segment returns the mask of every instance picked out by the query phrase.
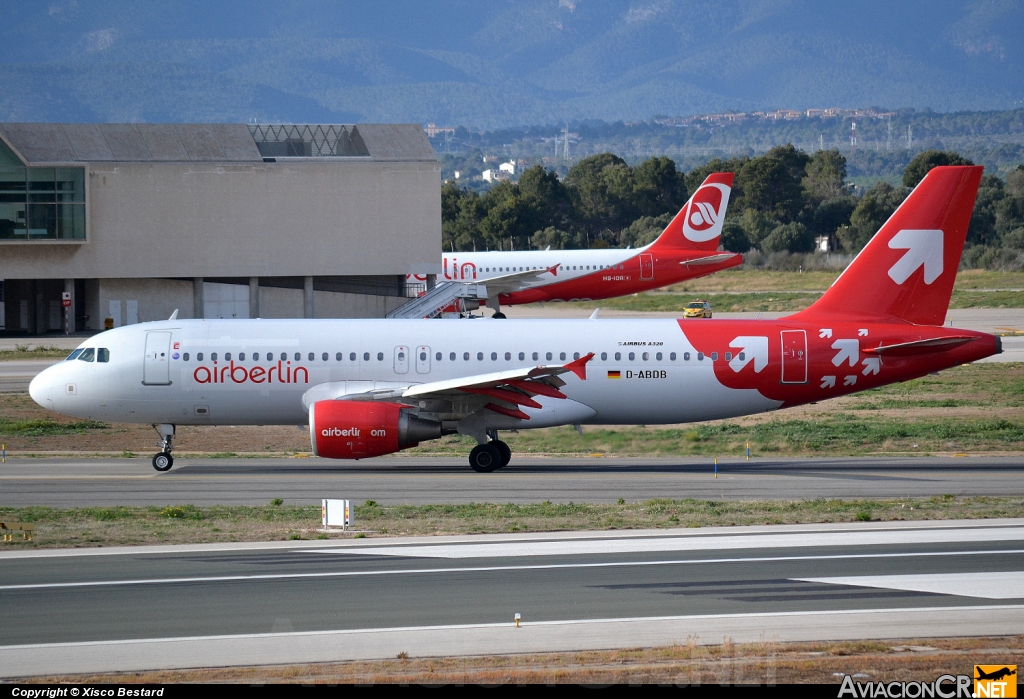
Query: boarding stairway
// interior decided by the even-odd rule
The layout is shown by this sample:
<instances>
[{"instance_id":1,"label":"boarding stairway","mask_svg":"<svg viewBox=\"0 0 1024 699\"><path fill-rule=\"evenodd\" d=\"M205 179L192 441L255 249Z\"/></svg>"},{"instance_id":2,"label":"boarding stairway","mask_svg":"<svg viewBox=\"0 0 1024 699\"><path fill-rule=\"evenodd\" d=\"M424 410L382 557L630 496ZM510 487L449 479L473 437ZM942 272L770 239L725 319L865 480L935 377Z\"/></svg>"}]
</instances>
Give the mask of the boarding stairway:
<instances>
[{"instance_id":1,"label":"boarding stairway","mask_svg":"<svg viewBox=\"0 0 1024 699\"><path fill-rule=\"evenodd\" d=\"M474 284L459 282L438 282L436 286L387 314L385 318L437 318L446 313L464 313L479 308L479 301L486 299L486 286L482 284Z\"/></svg>"}]
</instances>

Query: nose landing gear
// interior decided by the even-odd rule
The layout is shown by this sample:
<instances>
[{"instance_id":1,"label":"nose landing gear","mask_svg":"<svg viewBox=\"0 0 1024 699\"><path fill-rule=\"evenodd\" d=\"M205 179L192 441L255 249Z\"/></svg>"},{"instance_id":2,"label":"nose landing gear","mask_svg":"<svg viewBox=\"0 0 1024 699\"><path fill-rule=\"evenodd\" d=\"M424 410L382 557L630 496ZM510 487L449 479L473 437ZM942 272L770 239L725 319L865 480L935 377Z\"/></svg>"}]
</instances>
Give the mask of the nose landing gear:
<instances>
[{"instance_id":1,"label":"nose landing gear","mask_svg":"<svg viewBox=\"0 0 1024 699\"><path fill-rule=\"evenodd\" d=\"M171 454L172 448L172 440L175 433L175 425L169 424L161 424L152 426L161 435L161 443L159 444L161 451L153 456L152 461L153 468L159 472L164 472L169 470L173 465L173 458Z\"/></svg>"}]
</instances>

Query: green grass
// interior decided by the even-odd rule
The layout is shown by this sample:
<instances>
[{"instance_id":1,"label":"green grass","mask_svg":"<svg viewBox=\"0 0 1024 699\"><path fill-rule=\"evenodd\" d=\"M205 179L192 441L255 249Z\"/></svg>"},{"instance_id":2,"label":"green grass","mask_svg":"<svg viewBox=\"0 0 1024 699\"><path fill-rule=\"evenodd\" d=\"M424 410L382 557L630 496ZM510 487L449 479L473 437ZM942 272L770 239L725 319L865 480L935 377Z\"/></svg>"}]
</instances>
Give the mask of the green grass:
<instances>
[{"instance_id":1,"label":"green grass","mask_svg":"<svg viewBox=\"0 0 1024 699\"><path fill-rule=\"evenodd\" d=\"M59 422L49 418L21 420L12 420L0 417L0 437L11 436L49 436L75 434L82 434L87 430L110 429L110 424L91 420L83 420L68 422Z\"/></svg>"},{"instance_id":2,"label":"green grass","mask_svg":"<svg viewBox=\"0 0 1024 699\"><path fill-rule=\"evenodd\" d=\"M1024 497L964 497L940 496L925 498L783 500L760 501L682 500L657 499L602 504L588 503L486 503L384 506L370 501L354 506L354 532L332 536L371 536L698 527L767 524L1017 517L1024 509ZM10 546L35 548L241 541L292 540L319 538L320 506L271 505L263 506L199 506L184 504L163 506L60 509L43 507L0 507L0 520L35 523L34 541L15 540Z\"/></svg>"},{"instance_id":3,"label":"green grass","mask_svg":"<svg viewBox=\"0 0 1024 699\"><path fill-rule=\"evenodd\" d=\"M51 346L44 345L32 347L31 348L27 345L16 345L14 350L0 350L0 361L17 360L43 359L47 358L62 359L68 356L72 350Z\"/></svg>"}]
</instances>

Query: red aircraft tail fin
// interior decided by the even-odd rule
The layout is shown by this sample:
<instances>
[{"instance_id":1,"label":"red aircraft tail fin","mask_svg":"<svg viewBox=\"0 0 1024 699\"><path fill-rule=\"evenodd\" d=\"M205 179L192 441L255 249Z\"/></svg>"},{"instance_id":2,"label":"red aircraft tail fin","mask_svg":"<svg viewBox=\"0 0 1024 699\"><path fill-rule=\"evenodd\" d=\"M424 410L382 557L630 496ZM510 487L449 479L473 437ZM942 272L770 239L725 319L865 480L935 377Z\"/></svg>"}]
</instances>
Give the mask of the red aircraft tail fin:
<instances>
[{"instance_id":1,"label":"red aircraft tail fin","mask_svg":"<svg viewBox=\"0 0 1024 699\"><path fill-rule=\"evenodd\" d=\"M650 247L654 250L691 250L714 251L718 249L723 224L734 178L734 173L711 173Z\"/></svg>"},{"instance_id":2,"label":"red aircraft tail fin","mask_svg":"<svg viewBox=\"0 0 1024 699\"><path fill-rule=\"evenodd\" d=\"M821 298L794 318L845 317L892 318L920 325L943 325L983 170L981 166L943 166L932 169Z\"/></svg>"}]
</instances>

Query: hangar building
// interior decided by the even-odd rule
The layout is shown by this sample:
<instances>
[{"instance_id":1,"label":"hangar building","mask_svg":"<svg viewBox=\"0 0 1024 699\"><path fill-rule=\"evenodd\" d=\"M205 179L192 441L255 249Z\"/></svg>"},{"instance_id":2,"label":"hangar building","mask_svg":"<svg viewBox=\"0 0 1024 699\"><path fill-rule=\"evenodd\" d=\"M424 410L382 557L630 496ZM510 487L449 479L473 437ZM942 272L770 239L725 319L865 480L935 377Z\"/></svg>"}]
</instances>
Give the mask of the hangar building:
<instances>
[{"instance_id":1,"label":"hangar building","mask_svg":"<svg viewBox=\"0 0 1024 699\"><path fill-rule=\"evenodd\" d=\"M177 308L180 317L382 317L421 290L406 283L406 274L434 275L441 270L440 166L420 125L75 124L1 123L0 128L0 323L7 332L38 334L63 329L62 292L71 293L74 330L80 331L167 318Z\"/></svg>"}]
</instances>

